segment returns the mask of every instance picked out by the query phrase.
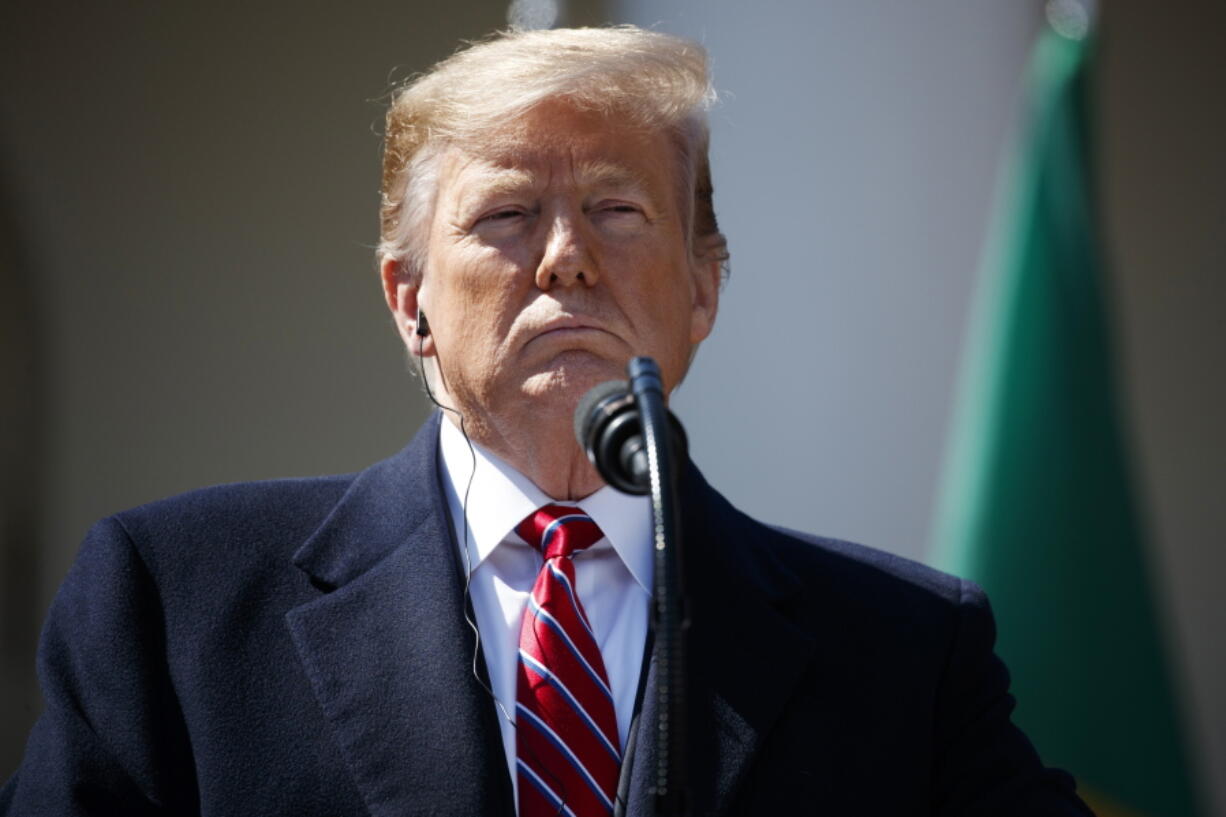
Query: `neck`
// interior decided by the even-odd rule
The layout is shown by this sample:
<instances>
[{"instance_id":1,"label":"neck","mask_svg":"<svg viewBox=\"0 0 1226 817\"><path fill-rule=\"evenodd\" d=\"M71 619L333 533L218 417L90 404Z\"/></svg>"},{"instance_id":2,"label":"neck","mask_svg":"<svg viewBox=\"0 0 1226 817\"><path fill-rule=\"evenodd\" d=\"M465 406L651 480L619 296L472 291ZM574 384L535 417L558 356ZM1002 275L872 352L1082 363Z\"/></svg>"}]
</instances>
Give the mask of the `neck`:
<instances>
[{"instance_id":1,"label":"neck","mask_svg":"<svg viewBox=\"0 0 1226 817\"><path fill-rule=\"evenodd\" d=\"M474 413L465 415L463 430L472 441L483 446L530 480L545 494L555 500L580 500L599 490L605 484L575 439L569 419L548 421L542 418L520 423L491 423L490 418ZM443 412L447 419L459 428L459 421L452 412Z\"/></svg>"}]
</instances>

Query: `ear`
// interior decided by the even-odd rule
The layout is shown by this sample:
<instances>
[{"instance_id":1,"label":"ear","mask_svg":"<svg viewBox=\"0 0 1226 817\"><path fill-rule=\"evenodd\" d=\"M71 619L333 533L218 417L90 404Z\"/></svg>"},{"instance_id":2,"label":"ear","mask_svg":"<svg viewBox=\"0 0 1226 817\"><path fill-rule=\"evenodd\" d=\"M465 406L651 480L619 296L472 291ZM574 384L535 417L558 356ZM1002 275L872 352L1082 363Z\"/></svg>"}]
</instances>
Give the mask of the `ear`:
<instances>
[{"instance_id":1,"label":"ear","mask_svg":"<svg viewBox=\"0 0 1226 817\"><path fill-rule=\"evenodd\" d=\"M423 337L416 334L419 309L422 309L420 280L415 281L401 262L393 258L385 256L380 262L380 274L386 302L391 313L398 332L411 355L425 357L432 356L435 352L434 341L431 335Z\"/></svg>"},{"instance_id":2,"label":"ear","mask_svg":"<svg viewBox=\"0 0 1226 817\"><path fill-rule=\"evenodd\" d=\"M724 243L722 235L717 233L712 236L701 239L708 245L695 247L696 252L691 260L692 289L693 293L690 340L692 344L698 344L709 336L713 329L718 309L721 279L722 275L720 259L724 257L723 249Z\"/></svg>"}]
</instances>

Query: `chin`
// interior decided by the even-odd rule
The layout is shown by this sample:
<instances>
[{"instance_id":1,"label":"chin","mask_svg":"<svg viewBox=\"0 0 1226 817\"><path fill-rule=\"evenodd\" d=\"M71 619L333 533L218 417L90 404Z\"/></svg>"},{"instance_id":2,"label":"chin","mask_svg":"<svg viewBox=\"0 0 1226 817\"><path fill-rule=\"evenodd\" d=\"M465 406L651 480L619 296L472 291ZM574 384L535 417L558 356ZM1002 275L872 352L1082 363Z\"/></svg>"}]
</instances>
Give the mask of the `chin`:
<instances>
[{"instance_id":1,"label":"chin","mask_svg":"<svg viewBox=\"0 0 1226 817\"><path fill-rule=\"evenodd\" d=\"M595 386L610 380L626 380L626 361L612 361L581 352L568 352L556 356L547 367L525 378L523 385L523 393L533 399L559 402L559 407L571 412L586 392Z\"/></svg>"}]
</instances>

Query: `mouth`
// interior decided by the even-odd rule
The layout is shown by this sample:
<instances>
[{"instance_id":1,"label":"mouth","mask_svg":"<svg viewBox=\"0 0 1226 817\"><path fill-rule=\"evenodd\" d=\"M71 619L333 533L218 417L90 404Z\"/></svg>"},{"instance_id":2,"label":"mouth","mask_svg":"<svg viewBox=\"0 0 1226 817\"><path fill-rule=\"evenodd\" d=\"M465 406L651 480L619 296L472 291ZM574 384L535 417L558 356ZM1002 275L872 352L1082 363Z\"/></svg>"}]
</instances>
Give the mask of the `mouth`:
<instances>
[{"instance_id":1,"label":"mouth","mask_svg":"<svg viewBox=\"0 0 1226 817\"><path fill-rule=\"evenodd\" d=\"M620 359L624 354L624 342L618 334L612 331L601 321L590 316L560 315L533 327L527 335L528 339L522 348L529 355L542 361L550 361L549 366L559 365L564 359L573 362L591 357L603 360Z\"/></svg>"},{"instance_id":2,"label":"mouth","mask_svg":"<svg viewBox=\"0 0 1226 817\"><path fill-rule=\"evenodd\" d=\"M557 339L564 339L570 337L581 337L586 334L595 333L609 334L607 330L596 321L589 318L573 316L561 316L545 323L532 331L529 342L544 338Z\"/></svg>"}]
</instances>

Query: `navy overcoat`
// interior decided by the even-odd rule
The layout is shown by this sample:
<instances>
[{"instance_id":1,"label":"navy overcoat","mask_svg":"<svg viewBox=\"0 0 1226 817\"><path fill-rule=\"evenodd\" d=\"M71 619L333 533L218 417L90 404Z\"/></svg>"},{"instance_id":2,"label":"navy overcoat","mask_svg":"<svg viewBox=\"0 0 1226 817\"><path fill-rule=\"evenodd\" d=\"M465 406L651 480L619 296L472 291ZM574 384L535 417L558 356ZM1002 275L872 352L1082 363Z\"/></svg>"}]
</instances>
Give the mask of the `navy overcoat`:
<instances>
[{"instance_id":1,"label":"navy overcoat","mask_svg":"<svg viewBox=\"0 0 1226 817\"><path fill-rule=\"evenodd\" d=\"M214 487L123 512L94 526L51 608L38 655L46 709L33 730L22 766L0 793L0 815L210 815L514 817L512 791L493 704L473 672L473 636L465 621L461 573L439 474L437 414L403 452L356 475ZM984 596L976 586L886 553L764 526L734 509L689 465L681 481L692 626L690 641L692 815L1087 815L1065 773L1043 769L1028 740L1011 723L1007 671L993 653L994 625ZM649 817L655 699L645 695L623 775L623 806L629 815Z\"/></svg>"}]
</instances>

